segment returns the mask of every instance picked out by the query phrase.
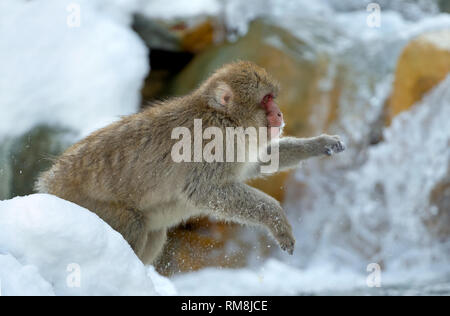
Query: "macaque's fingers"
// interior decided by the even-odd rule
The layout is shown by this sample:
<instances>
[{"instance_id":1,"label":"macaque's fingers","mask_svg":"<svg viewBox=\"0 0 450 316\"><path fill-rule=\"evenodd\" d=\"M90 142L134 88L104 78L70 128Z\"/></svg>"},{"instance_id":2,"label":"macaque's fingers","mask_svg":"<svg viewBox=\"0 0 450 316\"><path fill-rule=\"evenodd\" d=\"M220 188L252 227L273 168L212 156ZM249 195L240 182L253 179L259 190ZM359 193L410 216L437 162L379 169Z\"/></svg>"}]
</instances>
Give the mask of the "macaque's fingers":
<instances>
[{"instance_id":1,"label":"macaque's fingers","mask_svg":"<svg viewBox=\"0 0 450 316\"><path fill-rule=\"evenodd\" d=\"M292 255L294 250L295 240L291 233L286 232L276 236L277 242L279 243L280 247L282 250L287 252L291 255Z\"/></svg>"},{"instance_id":2,"label":"macaque's fingers","mask_svg":"<svg viewBox=\"0 0 450 316\"><path fill-rule=\"evenodd\" d=\"M279 232L274 234L274 236L282 250L287 252L291 255L292 255L294 250L295 240L293 236L291 231L285 230L286 231Z\"/></svg>"}]
</instances>

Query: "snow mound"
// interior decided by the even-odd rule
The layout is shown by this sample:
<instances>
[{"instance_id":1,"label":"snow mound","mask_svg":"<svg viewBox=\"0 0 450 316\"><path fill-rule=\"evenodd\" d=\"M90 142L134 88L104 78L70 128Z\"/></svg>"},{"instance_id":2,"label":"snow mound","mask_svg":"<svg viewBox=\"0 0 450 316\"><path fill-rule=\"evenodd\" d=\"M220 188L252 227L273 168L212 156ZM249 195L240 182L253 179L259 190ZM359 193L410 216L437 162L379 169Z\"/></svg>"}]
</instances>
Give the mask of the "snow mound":
<instances>
[{"instance_id":1,"label":"snow mound","mask_svg":"<svg viewBox=\"0 0 450 316\"><path fill-rule=\"evenodd\" d=\"M169 280L157 274L152 267L146 268L138 258L123 237L93 213L75 204L47 194L34 194L24 197L17 197L10 200L0 201L0 283L2 295L173 295L177 293Z\"/></svg>"}]
</instances>

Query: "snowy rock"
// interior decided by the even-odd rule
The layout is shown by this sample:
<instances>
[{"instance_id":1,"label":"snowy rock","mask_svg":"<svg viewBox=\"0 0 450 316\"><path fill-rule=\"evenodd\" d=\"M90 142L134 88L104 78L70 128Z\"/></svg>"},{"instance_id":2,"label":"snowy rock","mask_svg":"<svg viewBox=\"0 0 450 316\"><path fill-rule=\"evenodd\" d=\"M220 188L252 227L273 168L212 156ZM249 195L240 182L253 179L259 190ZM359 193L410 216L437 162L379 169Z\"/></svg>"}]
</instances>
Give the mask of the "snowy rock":
<instances>
[{"instance_id":1,"label":"snowy rock","mask_svg":"<svg viewBox=\"0 0 450 316\"><path fill-rule=\"evenodd\" d=\"M3 295L23 295L27 294L52 295L138 295L176 294L176 291L170 281L160 276L151 268L146 269L120 234L114 230L93 213L77 205L54 196L45 194L37 194L24 197L17 197L10 200L0 201L0 280Z\"/></svg>"}]
</instances>

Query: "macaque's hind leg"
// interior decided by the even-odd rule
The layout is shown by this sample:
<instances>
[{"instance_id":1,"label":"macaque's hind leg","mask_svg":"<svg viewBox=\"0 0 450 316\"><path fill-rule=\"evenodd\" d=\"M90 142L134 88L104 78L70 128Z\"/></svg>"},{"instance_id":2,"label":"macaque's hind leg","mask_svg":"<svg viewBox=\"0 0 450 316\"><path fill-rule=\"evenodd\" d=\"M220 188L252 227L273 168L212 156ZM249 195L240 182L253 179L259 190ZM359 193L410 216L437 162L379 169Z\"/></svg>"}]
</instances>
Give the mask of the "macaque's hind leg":
<instances>
[{"instance_id":1,"label":"macaque's hind leg","mask_svg":"<svg viewBox=\"0 0 450 316\"><path fill-rule=\"evenodd\" d=\"M145 216L141 211L124 205L120 203L106 203L103 205L97 205L95 212L115 230L119 232L129 244L138 257L142 254L147 240L147 225Z\"/></svg>"},{"instance_id":2,"label":"macaque's hind leg","mask_svg":"<svg viewBox=\"0 0 450 316\"><path fill-rule=\"evenodd\" d=\"M167 238L167 234L166 229L163 229L155 231L150 231L147 236L146 244L143 250L142 255L139 256L144 264L151 264L155 261L162 250Z\"/></svg>"},{"instance_id":3,"label":"macaque's hind leg","mask_svg":"<svg viewBox=\"0 0 450 316\"><path fill-rule=\"evenodd\" d=\"M122 212L118 230L124 237L128 242L138 257L141 255L144 250L145 245L147 241L147 227L144 215L140 211L133 209L129 208Z\"/></svg>"}]
</instances>

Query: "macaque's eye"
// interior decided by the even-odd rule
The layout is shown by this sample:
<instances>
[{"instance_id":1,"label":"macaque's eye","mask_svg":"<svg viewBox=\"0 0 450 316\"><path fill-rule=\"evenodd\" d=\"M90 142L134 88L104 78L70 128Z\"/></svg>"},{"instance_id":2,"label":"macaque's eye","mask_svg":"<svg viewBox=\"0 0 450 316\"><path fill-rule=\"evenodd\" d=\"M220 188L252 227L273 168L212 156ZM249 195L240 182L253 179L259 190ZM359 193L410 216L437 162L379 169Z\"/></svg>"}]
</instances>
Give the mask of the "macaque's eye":
<instances>
[{"instance_id":1,"label":"macaque's eye","mask_svg":"<svg viewBox=\"0 0 450 316\"><path fill-rule=\"evenodd\" d=\"M271 94L267 94L262 100L262 102L261 102L264 107L266 107L273 99L273 95Z\"/></svg>"}]
</instances>

